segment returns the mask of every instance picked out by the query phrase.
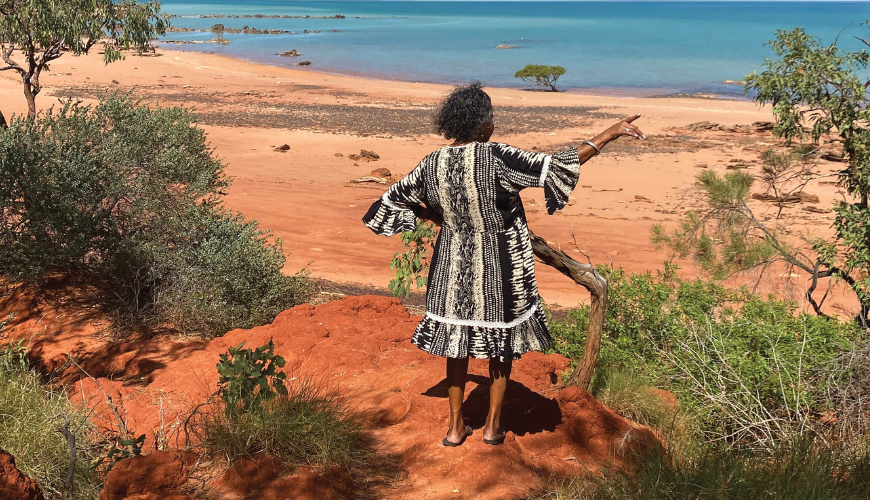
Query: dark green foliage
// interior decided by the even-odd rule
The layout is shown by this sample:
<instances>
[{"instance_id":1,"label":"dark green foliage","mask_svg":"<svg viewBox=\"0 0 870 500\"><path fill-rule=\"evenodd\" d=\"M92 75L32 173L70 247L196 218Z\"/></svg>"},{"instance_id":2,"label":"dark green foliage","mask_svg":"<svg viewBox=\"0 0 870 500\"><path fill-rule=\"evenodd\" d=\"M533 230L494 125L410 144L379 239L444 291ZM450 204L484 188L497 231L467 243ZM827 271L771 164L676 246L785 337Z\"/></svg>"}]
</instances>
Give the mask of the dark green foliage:
<instances>
[{"instance_id":1,"label":"dark green foliage","mask_svg":"<svg viewBox=\"0 0 870 500\"><path fill-rule=\"evenodd\" d=\"M285 385L286 375L276 369L284 367L285 361L282 356L274 354L274 345L271 339L269 343L254 349L242 349L244 342L229 350L228 354L221 354L217 366L217 370L219 374L220 395L226 406L227 412L249 412L262 403L273 399L277 396L287 396L287 389Z\"/></svg>"},{"instance_id":2,"label":"dark green foliage","mask_svg":"<svg viewBox=\"0 0 870 500\"><path fill-rule=\"evenodd\" d=\"M824 443L805 438L791 444L783 443L770 452L728 449L706 449L697 456L676 460L669 456L658 456L645 459L635 471L610 470L600 477L589 477L559 484L543 498L555 500L621 500L625 499L670 500L686 499L701 500L731 500L760 499L795 500L867 500L870 489L870 452L862 450L856 453L847 453Z\"/></svg>"},{"instance_id":3,"label":"dark green foliage","mask_svg":"<svg viewBox=\"0 0 870 500\"><path fill-rule=\"evenodd\" d=\"M563 75L566 71L564 67L558 66L538 65L530 64L515 73L515 78L519 78L524 81L533 83L536 85L549 87L551 91L557 91L555 84L559 77Z\"/></svg>"},{"instance_id":4,"label":"dark green foliage","mask_svg":"<svg viewBox=\"0 0 870 500\"><path fill-rule=\"evenodd\" d=\"M395 297L409 297L412 284L419 288L427 285L427 273L430 263L427 254L434 244L434 239L437 234L434 225L430 222L417 219L417 230L404 232L400 234L403 244L408 248L405 252L395 253L389 267L396 271L396 277L389 282L389 289Z\"/></svg>"},{"instance_id":5,"label":"dark green foliage","mask_svg":"<svg viewBox=\"0 0 870 500\"><path fill-rule=\"evenodd\" d=\"M668 266L656 279L651 274L629 275L621 270L613 271L598 371L612 367L646 373L661 387L674 391L683 403L697 412L703 430L709 439L768 446L776 439L789 434L791 424L805 418L808 409L825 407L824 382L814 375L840 353L849 349L861 333L856 326L798 312L795 304L771 297L762 298L744 291L730 292L714 282L701 280L685 281L677 277L673 267ZM584 347L589 308L584 306L570 312L565 320L553 323L554 350L578 360ZM756 419L777 422L773 427L756 426Z\"/></svg>"},{"instance_id":6,"label":"dark green foliage","mask_svg":"<svg viewBox=\"0 0 870 500\"><path fill-rule=\"evenodd\" d=\"M303 275L287 277L280 273L285 261L279 240L269 243L269 233L258 229L257 224L223 208L220 198L228 185L221 162L213 157L202 130L196 126L194 113L182 108L150 108L138 105L127 96L111 96L94 107L69 105L34 119L16 119L0 136L0 273L12 282L39 282L56 273L73 273L103 281L119 320L134 320L149 325L167 324L180 330L215 335L237 327L248 328L270 321L278 312L306 300L312 289Z\"/></svg>"},{"instance_id":7,"label":"dark green foliage","mask_svg":"<svg viewBox=\"0 0 870 500\"><path fill-rule=\"evenodd\" d=\"M599 364L631 367L640 362L654 360L658 355L658 346L668 341L675 331L682 328L681 323L686 318L698 319L705 318L727 301L731 294L715 282L699 280L685 282L676 276L677 267L666 263L664 271L658 272L655 278L651 273L639 274L630 274L621 269L600 268L599 273L608 278L610 284ZM589 308L585 305L569 312L566 318L551 325L555 350L573 359L580 359L585 345L585 334L588 328Z\"/></svg>"}]
</instances>

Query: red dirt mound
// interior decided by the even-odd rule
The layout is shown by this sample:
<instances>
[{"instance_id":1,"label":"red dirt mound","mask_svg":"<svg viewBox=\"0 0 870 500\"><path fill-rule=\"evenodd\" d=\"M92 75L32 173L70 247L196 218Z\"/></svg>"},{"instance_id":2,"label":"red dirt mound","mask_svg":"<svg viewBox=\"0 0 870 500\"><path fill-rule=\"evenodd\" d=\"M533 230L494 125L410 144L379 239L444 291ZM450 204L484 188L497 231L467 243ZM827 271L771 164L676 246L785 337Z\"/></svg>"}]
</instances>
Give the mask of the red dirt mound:
<instances>
[{"instance_id":1,"label":"red dirt mound","mask_svg":"<svg viewBox=\"0 0 870 500\"><path fill-rule=\"evenodd\" d=\"M187 481L190 468L195 461L195 456L176 451L155 451L148 454L119 461L106 476L104 487L99 495L99 500L122 500L134 498L144 500L151 497L168 500L188 500L188 497L178 493L178 489Z\"/></svg>"},{"instance_id":2,"label":"red dirt mound","mask_svg":"<svg viewBox=\"0 0 870 500\"><path fill-rule=\"evenodd\" d=\"M44 500L43 493L35 481L21 472L17 467L13 456L0 448L0 500Z\"/></svg>"},{"instance_id":3,"label":"red dirt mound","mask_svg":"<svg viewBox=\"0 0 870 500\"><path fill-rule=\"evenodd\" d=\"M165 342L148 353L138 347L128 350L137 354L122 363L115 358L90 354L91 370L115 377L98 379L102 388L89 378L75 382L70 393L81 404L98 407L95 417L108 429L117 427L104 402L104 392L113 398L133 434L147 434L145 451L182 445L182 423L193 407L215 392L218 377L215 366L219 355L241 342L253 348L274 339L276 353L286 358L288 378L310 376L336 387L365 418L376 443L376 451L399 462L408 475L380 493L385 498L505 498L521 496L537 484L537 472L572 473L595 471L607 463L616 463L658 441L652 431L621 418L580 388L568 388L560 393L554 384L570 362L556 354L529 353L516 363L504 405L502 423L509 434L503 446L486 446L480 438L488 404L488 382L486 361L471 360L464 415L476 433L460 448L445 448L440 444L446 429L448 403L443 359L424 353L408 341L420 317L412 317L397 299L363 295L317 306L301 305L280 314L272 324L248 330L236 330L205 344ZM311 472L302 469L289 478L274 477L255 479L263 472L245 472L247 465L238 464L238 476L288 488L288 481L301 481L314 488L314 482L300 477ZM267 484L241 487L228 476L214 486L241 499L258 490L265 499ZM43 353L67 352L68 347L52 345L50 336L40 334L36 339ZM147 376L129 377L120 366L139 366L150 363ZM331 480L333 491L346 497L348 490ZM81 339L77 345L93 345L91 340Z\"/></svg>"}]
</instances>

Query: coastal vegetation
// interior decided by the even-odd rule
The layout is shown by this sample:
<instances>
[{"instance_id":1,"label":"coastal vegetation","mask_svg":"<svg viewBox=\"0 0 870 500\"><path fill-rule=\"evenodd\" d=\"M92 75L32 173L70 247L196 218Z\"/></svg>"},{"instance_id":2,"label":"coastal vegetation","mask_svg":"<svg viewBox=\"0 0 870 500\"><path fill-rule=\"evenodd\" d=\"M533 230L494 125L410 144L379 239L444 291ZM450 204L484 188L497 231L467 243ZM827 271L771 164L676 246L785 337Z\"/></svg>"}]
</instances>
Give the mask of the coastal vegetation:
<instances>
[{"instance_id":1,"label":"coastal vegetation","mask_svg":"<svg viewBox=\"0 0 870 500\"><path fill-rule=\"evenodd\" d=\"M397 252L391 261L390 268L395 271L395 277L389 282L389 289L393 296L406 298L410 297L412 285L419 289L426 286L428 278L428 272L430 261L429 252L434 250L434 246L436 234L435 227L431 222L418 220L416 230L402 232L400 236L403 244L407 249L402 252Z\"/></svg>"},{"instance_id":2,"label":"coastal vegetation","mask_svg":"<svg viewBox=\"0 0 870 500\"><path fill-rule=\"evenodd\" d=\"M762 153L762 171L757 177L738 170L721 175L706 170L695 177L705 207L688 213L676 230L653 227L652 242L680 257L689 257L711 277L682 280L670 262L656 276L603 268L600 272L609 278L609 300L593 392L618 412L658 428L670 443L668 453L641 460L633 469L606 472L602 478L556 481L545 486L547 498L570 499L663 498L749 498L864 499L870 489L870 456L866 438L870 339L867 334L869 268L867 226L870 161L866 85L856 74L868 64L867 51L843 52L834 45L827 46L801 29L779 32L771 45L778 58L766 61L763 71L746 77L758 103L772 104L776 122L773 132L785 145ZM794 238L782 219L785 206L801 198L806 184L827 175L819 173L814 160L822 154L843 162L836 176L848 195L833 207L835 238ZM794 303L771 296L762 297L745 289L727 290L719 280L750 269L764 271L781 264L810 273L811 283L805 296L814 313L804 312ZM820 298L814 295L821 279L844 281L860 301L860 313L846 322L821 311L829 292ZM576 359L582 347L590 308L581 306L553 325L556 351ZM756 196L774 203L774 217L758 217L750 206L750 190L760 184L766 194ZM668 414L644 387L667 389L677 397L678 405Z\"/></svg>"},{"instance_id":3,"label":"coastal vegetation","mask_svg":"<svg viewBox=\"0 0 870 500\"><path fill-rule=\"evenodd\" d=\"M125 95L112 95L95 106L67 105L32 118L15 118L0 135L0 206L0 273L8 282L40 284L53 275L73 275L98 283L120 329L166 326L185 332L214 336L235 328L249 328L271 321L277 313L307 300L313 289L304 272L290 277L282 274L285 258L281 243L256 223L224 207L222 197L230 183L191 111L178 107L143 107Z\"/></svg>"},{"instance_id":4,"label":"coastal vegetation","mask_svg":"<svg viewBox=\"0 0 870 500\"><path fill-rule=\"evenodd\" d=\"M548 87L550 91L557 92L555 84L559 77L566 73L565 68L560 66L536 65L530 64L515 73L515 78L519 78L524 81L533 83L538 86Z\"/></svg>"},{"instance_id":5,"label":"coastal vegetation","mask_svg":"<svg viewBox=\"0 0 870 500\"><path fill-rule=\"evenodd\" d=\"M160 4L156 2L138 3L134 0L63 0L59 2L34 2L26 0L1 0L0 5L0 49L2 60L0 71L11 70L19 74L28 107L28 116L33 117L37 114L35 99L42 89L40 78L43 71L49 70L50 63L68 52L74 55L86 54L98 43L103 47L104 60L107 64L124 58L122 51L134 49L140 54L150 49L152 40L159 35L163 35L169 25L167 16L160 13ZM7 123L0 112L0 128Z\"/></svg>"},{"instance_id":6,"label":"coastal vegetation","mask_svg":"<svg viewBox=\"0 0 870 500\"><path fill-rule=\"evenodd\" d=\"M763 155L764 164L762 174L756 178L739 171L721 177L710 171L698 174L696 187L704 196L706 208L689 212L679 228L670 232L659 226L653 227L653 242L683 257L691 257L718 278L754 268L765 269L779 261L810 274L812 281L805 298L820 316L827 293L819 300L814 294L820 279L841 280L847 284L862 305L854 320L866 328L870 311L870 238L868 198L870 194L870 120L865 88L867 84L857 73L867 67L870 57L866 51L844 52L835 45L823 46L820 40L798 28L789 32L780 31L771 45L778 58L766 61L763 72L747 76L747 90L754 91L757 103L772 104L776 122L772 133L789 145L798 140L799 145L784 152L768 151ZM810 237L797 241L787 236L787 228L780 222L784 206L799 197L809 182L829 175L819 173L812 160L823 153L841 162L842 168L836 175L839 184L849 196L833 207L835 235L833 239ZM769 222L758 217L749 206L750 188L759 182L777 205L776 215Z\"/></svg>"}]
</instances>

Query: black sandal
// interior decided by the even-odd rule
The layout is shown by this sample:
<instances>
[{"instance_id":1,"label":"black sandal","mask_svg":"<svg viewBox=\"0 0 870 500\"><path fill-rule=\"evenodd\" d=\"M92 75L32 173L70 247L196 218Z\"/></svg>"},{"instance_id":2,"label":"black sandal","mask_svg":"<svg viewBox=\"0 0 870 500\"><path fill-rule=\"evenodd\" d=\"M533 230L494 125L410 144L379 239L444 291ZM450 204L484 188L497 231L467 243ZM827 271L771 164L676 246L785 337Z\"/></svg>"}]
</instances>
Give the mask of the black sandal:
<instances>
[{"instance_id":1,"label":"black sandal","mask_svg":"<svg viewBox=\"0 0 870 500\"><path fill-rule=\"evenodd\" d=\"M457 444L453 442L448 440L446 436L443 440L442 444L447 447L457 447L462 445L465 441L468 436L472 435L473 429L468 425L465 426L466 433Z\"/></svg>"},{"instance_id":2,"label":"black sandal","mask_svg":"<svg viewBox=\"0 0 870 500\"><path fill-rule=\"evenodd\" d=\"M505 440L506 436L506 432L503 427L499 427L498 430L500 437L495 439L488 439L484 438L483 441L485 444L492 445L502 445Z\"/></svg>"}]
</instances>

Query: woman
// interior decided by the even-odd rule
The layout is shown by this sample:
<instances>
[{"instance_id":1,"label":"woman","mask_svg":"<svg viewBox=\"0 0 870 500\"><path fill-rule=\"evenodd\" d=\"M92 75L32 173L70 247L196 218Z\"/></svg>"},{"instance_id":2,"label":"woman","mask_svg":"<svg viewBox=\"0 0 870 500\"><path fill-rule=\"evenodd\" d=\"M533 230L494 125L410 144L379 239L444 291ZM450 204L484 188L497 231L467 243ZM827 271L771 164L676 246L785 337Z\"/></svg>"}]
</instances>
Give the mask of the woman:
<instances>
[{"instance_id":1,"label":"woman","mask_svg":"<svg viewBox=\"0 0 870 500\"><path fill-rule=\"evenodd\" d=\"M600 152L605 145L621 136L646 137L632 122L641 115L623 120L581 145L554 155L526 151L503 144L489 142L494 130L492 102L479 83L457 88L443 102L435 117L436 130L453 143L426 156L418 166L373 204L362 221L377 234L389 236L416 229L416 217L443 221L431 261L427 291L427 312L411 339L413 343L428 353L447 358L447 375L450 415L444 446L460 446L473 431L463 421L462 408L469 357L489 359L490 407L482 435L486 444L501 444L507 435L499 423L502 403L513 361L527 351L547 349L551 341L535 279L533 253L519 191L529 187L543 187L548 214L564 207L579 178L579 166Z\"/></svg>"}]
</instances>

